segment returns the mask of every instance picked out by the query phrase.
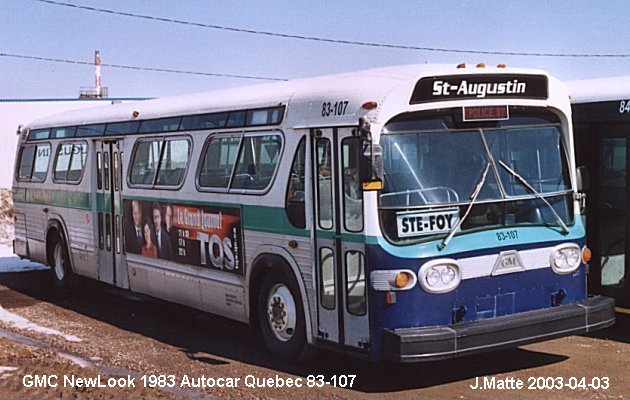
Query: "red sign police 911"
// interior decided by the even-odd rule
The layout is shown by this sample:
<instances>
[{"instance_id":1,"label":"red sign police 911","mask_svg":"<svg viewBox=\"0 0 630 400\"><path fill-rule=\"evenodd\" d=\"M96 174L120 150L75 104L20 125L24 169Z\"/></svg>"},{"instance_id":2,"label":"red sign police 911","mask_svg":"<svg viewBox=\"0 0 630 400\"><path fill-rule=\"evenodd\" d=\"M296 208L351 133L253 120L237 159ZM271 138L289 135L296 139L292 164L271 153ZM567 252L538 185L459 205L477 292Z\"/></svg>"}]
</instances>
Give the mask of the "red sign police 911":
<instances>
[{"instance_id":1,"label":"red sign police 911","mask_svg":"<svg viewBox=\"0 0 630 400\"><path fill-rule=\"evenodd\" d=\"M472 121L484 121L501 120L505 120L509 119L508 106L475 106L471 107L463 107L463 121L467 122Z\"/></svg>"}]
</instances>

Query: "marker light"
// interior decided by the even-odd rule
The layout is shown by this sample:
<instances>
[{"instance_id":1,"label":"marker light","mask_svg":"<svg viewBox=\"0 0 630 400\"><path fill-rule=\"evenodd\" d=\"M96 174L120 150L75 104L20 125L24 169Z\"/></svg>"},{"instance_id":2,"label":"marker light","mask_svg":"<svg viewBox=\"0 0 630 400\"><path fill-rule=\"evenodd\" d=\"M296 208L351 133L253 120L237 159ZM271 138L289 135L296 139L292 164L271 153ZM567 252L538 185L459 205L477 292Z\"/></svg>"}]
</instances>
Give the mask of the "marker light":
<instances>
[{"instance_id":1,"label":"marker light","mask_svg":"<svg viewBox=\"0 0 630 400\"><path fill-rule=\"evenodd\" d=\"M370 110L377 108L378 104L379 103L372 101L368 101L370 102L366 102L361 106L363 109Z\"/></svg>"},{"instance_id":2,"label":"marker light","mask_svg":"<svg viewBox=\"0 0 630 400\"><path fill-rule=\"evenodd\" d=\"M582 260L585 264L590 262L592 255L591 249L586 246L585 245L582 249Z\"/></svg>"},{"instance_id":3,"label":"marker light","mask_svg":"<svg viewBox=\"0 0 630 400\"><path fill-rule=\"evenodd\" d=\"M554 247L550 254L550 263L554 272L558 274L568 274L573 272L580 266L582 252L579 246L573 243L566 243Z\"/></svg>"},{"instance_id":4,"label":"marker light","mask_svg":"<svg viewBox=\"0 0 630 400\"><path fill-rule=\"evenodd\" d=\"M501 63L497 65L497 68L506 68L506 64Z\"/></svg>"},{"instance_id":5,"label":"marker light","mask_svg":"<svg viewBox=\"0 0 630 400\"><path fill-rule=\"evenodd\" d=\"M486 67L485 63L479 63L475 66L478 68L484 68Z\"/></svg>"},{"instance_id":6,"label":"marker light","mask_svg":"<svg viewBox=\"0 0 630 400\"><path fill-rule=\"evenodd\" d=\"M458 286L461 281L461 273L457 261L450 259L437 259L425 263L420 269L418 275L418 280L422 288L429 293L445 293L453 290Z\"/></svg>"},{"instance_id":7,"label":"marker light","mask_svg":"<svg viewBox=\"0 0 630 400\"><path fill-rule=\"evenodd\" d=\"M458 64L456 68L459 69L461 69L466 68L466 64L465 63L462 63Z\"/></svg>"}]
</instances>

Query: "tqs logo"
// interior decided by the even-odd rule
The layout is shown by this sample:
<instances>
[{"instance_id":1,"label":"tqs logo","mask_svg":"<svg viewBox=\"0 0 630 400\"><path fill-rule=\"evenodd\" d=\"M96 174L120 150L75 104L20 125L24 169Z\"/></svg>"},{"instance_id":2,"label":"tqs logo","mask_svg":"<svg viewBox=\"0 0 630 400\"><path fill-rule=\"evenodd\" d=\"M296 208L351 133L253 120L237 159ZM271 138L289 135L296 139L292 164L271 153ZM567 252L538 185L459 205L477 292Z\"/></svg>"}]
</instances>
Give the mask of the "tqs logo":
<instances>
[{"instance_id":1,"label":"tqs logo","mask_svg":"<svg viewBox=\"0 0 630 400\"><path fill-rule=\"evenodd\" d=\"M453 84L445 81L439 80L434 81L432 95L435 96L464 96L468 97L475 96L478 98L484 98L488 95L526 94L527 90L527 83L515 79L507 82L493 83L482 82L476 83L468 83L465 79L457 84Z\"/></svg>"}]
</instances>

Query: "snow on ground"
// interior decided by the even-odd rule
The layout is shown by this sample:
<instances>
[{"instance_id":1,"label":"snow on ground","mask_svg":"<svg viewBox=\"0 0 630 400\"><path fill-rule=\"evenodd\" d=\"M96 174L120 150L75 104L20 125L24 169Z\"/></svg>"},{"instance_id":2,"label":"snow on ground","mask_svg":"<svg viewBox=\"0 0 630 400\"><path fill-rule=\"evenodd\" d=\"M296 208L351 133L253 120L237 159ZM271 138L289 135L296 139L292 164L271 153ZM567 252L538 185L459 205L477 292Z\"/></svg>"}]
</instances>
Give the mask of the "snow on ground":
<instances>
[{"instance_id":1,"label":"snow on ground","mask_svg":"<svg viewBox=\"0 0 630 400\"><path fill-rule=\"evenodd\" d=\"M21 259L13 253L13 249L10 245L2 244L0 242L0 273L13 272L23 272L48 269L50 267L25 259Z\"/></svg>"},{"instance_id":2,"label":"snow on ground","mask_svg":"<svg viewBox=\"0 0 630 400\"><path fill-rule=\"evenodd\" d=\"M11 377L13 374L9 372L16 371L17 369L17 367L0 366L0 379L5 379Z\"/></svg>"},{"instance_id":3,"label":"snow on ground","mask_svg":"<svg viewBox=\"0 0 630 400\"><path fill-rule=\"evenodd\" d=\"M57 335L62 337L66 340L72 342L81 342L81 339L76 336L63 333L59 331L41 326L36 324L21 316L6 310L0 305L0 321L16 328L29 330L49 335Z\"/></svg>"}]
</instances>

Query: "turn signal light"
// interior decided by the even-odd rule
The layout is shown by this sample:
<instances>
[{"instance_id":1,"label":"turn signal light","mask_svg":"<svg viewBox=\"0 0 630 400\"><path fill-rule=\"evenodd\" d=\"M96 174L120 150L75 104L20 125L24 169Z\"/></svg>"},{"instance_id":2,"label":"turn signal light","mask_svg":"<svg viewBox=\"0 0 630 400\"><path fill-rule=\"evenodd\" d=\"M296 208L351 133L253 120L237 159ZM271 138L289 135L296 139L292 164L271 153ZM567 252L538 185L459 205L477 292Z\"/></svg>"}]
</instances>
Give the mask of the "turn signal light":
<instances>
[{"instance_id":1,"label":"turn signal light","mask_svg":"<svg viewBox=\"0 0 630 400\"><path fill-rule=\"evenodd\" d=\"M395 277L395 284L397 288L402 288L406 287L409 282L410 278L409 274L407 272L401 271Z\"/></svg>"},{"instance_id":2,"label":"turn signal light","mask_svg":"<svg viewBox=\"0 0 630 400\"><path fill-rule=\"evenodd\" d=\"M582 260L585 264L590 262L590 261L592 257L592 253L590 249L586 246L585 245L582 249Z\"/></svg>"}]
</instances>

